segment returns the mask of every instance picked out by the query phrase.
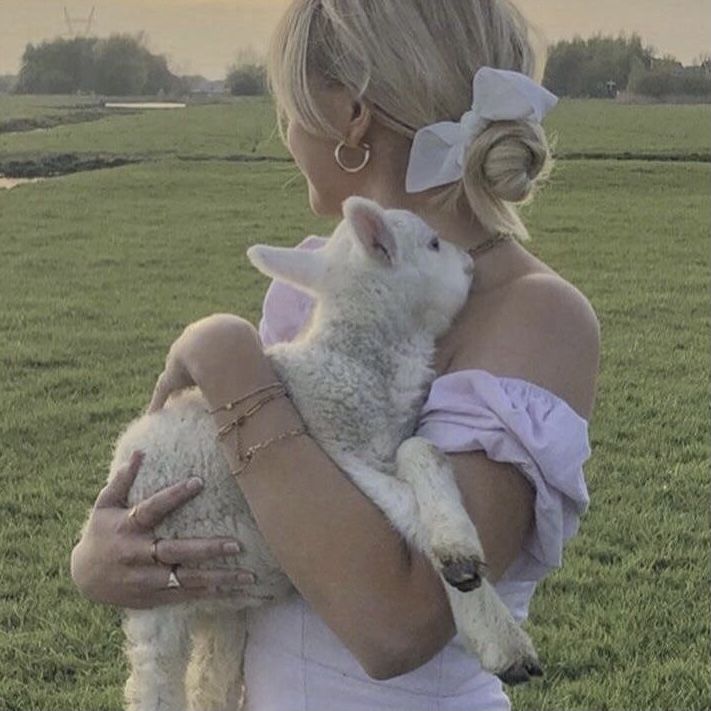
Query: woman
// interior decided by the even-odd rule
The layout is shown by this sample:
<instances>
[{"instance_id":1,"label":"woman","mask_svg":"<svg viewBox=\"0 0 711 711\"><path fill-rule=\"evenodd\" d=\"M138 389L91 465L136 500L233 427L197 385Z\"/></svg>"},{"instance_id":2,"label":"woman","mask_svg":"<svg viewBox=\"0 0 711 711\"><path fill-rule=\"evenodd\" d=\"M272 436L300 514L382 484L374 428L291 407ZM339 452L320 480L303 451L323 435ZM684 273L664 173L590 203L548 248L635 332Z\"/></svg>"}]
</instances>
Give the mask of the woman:
<instances>
[{"instance_id":1,"label":"woman","mask_svg":"<svg viewBox=\"0 0 711 711\"><path fill-rule=\"evenodd\" d=\"M483 66L534 76L537 68L526 22L508 0L388 0L294 0L274 37L269 74L291 154L308 182L311 208L319 215L339 215L342 200L354 193L418 213L446 239L471 251L476 261L475 285L460 317L438 347L437 378L422 413L419 432L449 453L467 510L480 533L491 580L518 620L524 619L537 581L561 563L562 544L574 533L588 500L581 466L588 456L587 423L592 413L599 362L599 325L587 298L521 246L528 235L513 205L529 199L551 165L544 131L536 119L480 121L475 130L464 118L472 106L472 79ZM282 604L260 609L251 618L245 665L249 710L370 711L377 709L508 709L510 705L498 679L484 672L458 645L446 595L428 560L407 547L385 519L307 435L279 437L299 429L300 418L287 398L272 400L244 424L241 447L263 444L238 480L267 541L300 594ZM162 491L128 512L123 501L141 461L136 456L100 494L87 529L72 555L72 574L81 591L94 600L127 607L147 607L211 595L250 594L249 571L236 575L196 569L194 564L235 551L234 540L153 541L152 529L163 517L200 491L199 480ZM309 316L309 298L282 284L273 284L266 298L260 334L236 316L216 315L193 325L173 344L150 407L160 408L170 392L197 383L214 409L275 381L261 345L294 338ZM444 121L457 122L462 162L416 151L416 132ZM233 467L241 466L234 431L225 440L225 452ZM232 420L231 413L220 409L214 417L220 427Z\"/></svg>"}]
</instances>

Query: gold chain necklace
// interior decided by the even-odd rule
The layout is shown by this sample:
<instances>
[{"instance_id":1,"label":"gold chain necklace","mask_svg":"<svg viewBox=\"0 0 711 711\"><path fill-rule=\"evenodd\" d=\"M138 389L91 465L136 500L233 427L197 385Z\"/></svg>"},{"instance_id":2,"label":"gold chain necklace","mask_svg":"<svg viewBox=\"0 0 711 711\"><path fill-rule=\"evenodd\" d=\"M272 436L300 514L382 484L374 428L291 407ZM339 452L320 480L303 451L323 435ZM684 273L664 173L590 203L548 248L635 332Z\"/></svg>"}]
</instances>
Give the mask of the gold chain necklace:
<instances>
[{"instance_id":1,"label":"gold chain necklace","mask_svg":"<svg viewBox=\"0 0 711 711\"><path fill-rule=\"evenodd\" d=\"M483 253L504 242L514 239L514 235L509 233L498 233L476 247L468 250L469 255L473 258Z\"/></svg>"}]
</instances>

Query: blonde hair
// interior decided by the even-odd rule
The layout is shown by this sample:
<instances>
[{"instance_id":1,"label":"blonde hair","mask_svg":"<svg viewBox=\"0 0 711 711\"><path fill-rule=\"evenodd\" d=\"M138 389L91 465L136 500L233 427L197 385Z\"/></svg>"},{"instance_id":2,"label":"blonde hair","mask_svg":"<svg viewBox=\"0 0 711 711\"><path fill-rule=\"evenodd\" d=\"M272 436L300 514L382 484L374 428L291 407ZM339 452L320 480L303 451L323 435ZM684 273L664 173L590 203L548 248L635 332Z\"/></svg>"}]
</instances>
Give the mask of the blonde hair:
<instances>
[{"instance_id":1,"label":"blonde hair","mask_svg":"<svg viewBox=\"0 0 711 711\"><path fill-rule=\"evenodd\" d=\"M518 71L540 81L537 58L526 19L509 0L293 0L272 38L269 60L269 83L276 102L282 139L287 117L297 120L308 131L340 141L343 137L322 111L315 94L327 87L345 87L372 110L375 117L390 129L411 139L418 128L445 120L457 120L471 107L473 74L482 66ZM433 203L449 211L465 203L489 231L510 233L525 241L529 235L515 206L528 202L553 168L550 148L543 128L535 122L494 122L472 142L466 153L464 179L434 192Z\"/></svg>"}]
</instances>

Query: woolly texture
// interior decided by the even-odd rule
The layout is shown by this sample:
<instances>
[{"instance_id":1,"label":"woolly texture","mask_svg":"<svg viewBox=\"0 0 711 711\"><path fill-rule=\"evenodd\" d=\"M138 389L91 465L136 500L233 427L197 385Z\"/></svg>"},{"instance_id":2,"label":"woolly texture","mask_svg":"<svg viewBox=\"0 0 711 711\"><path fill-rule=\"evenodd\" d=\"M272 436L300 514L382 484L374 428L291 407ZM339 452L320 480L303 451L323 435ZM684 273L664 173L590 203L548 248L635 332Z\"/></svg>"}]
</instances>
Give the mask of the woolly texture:
<instances>
[{"instance_id":1,"label":"woolly texture","mask_svg":"<svg viewBox=\"0 0 711 711\"><path fill-rule=\"evenodd\" d=\"M412 436L434 374L431 366L436 338L443 335L468 297L473 270L472 260L464 251L442 240L413 213L384 210L369 200L352 197L344 203L345 218L323 249L310 251L257 246L247 251L251 261L264 272L315 294L316 306L310 323L293 343L273 345L266 352L306 423L309 433L364 493L372 499L409 543L426 554L448 582L464 590L480 584L480 591L465 594L447 585L456 622L470 651L478 655L484 667L506 678L519 681L536 667L535 650L510 613L477 571L484 555L475 529L462 504L449 462L426 440ZM239 539L242 549L239 565L256 571L255 594L281 600L291 590L258 530L219 447L215 427L200 393L194 390L171 398L164 409L133 422L117 443L110 477L136 448L147 453L128 500L131 505L163 488L197 474L206 481L202 493L162 522L154 532L163 538L224 536ZM240 694L243 631L237 613L260 602L236 597L232 600L202 601L144 611L126 610L127 653L132 666L126 694L131 711L154 709L159 698L161 711L226 709ZM218 566L236 569L237 561L225 559Z\"/></svg>"}]
</instances>

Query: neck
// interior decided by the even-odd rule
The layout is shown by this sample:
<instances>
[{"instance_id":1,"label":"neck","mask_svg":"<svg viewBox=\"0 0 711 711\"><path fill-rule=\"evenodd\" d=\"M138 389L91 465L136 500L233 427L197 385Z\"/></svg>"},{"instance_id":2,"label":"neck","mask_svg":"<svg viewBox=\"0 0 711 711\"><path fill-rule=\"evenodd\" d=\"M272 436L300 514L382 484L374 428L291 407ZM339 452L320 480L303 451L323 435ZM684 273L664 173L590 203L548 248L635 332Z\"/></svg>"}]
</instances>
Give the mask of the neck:
<instances>
[{"instance_id":1,"label":"neck","mask_svg":"<svg viewBox=\"0 0 711 711\"><path fill-rule=\"evenodd\" d=\"M442 238L465 250L471 250L483 245L495 235L485 229L475 216L461 212L451 213L433 208L425 204L420 196L394 192L391 186L397 183L384 181L380 185L374 180L361 194L374 200L387 209L399 209L408 210L415 213L431 226ZM485 291L497 285L510 270L510 259L516 252L520 255L525 254L525 249L513 238L475 256L475 285L473 292Z\"/></svg>"},{"instance_id":2,"label":"neck","mask_svg":"<svg viewBox=\"0 0 711 711\"><path fill-rule=\"evenodd\" d=\"M363 184L359 186L358 194L371 198L387 209L399 209L408 210L418 215L434 229L444 239L466 250L476 249L495 236L487 230L469 209L456 212L448 212L432 207L427 201L428 194L409 194L404 191L405 178L411 145L410 139L375 124L371 141L376 159L367 167L368 174ZM509 240L476 256L475 284L472 293L485 291L494 288L511 273L514 263L524 261L529 257L524 247L516 240Z\"/></svg>"},{"instance_id":3,"label":"neck","mask_svg":"<svg viewBox=\"0 0 711 711\"><path fill-rule=\"evenodd\" d=\"M368 196L387 209L399 209L411 211L419 216L446 240L466 250L472 249L484 243L493 236L480 222L473 214L462 211L450 214L429 206L417 195L411 195L403 193L393 193L389 188L381 189L374 185Z\"/></svg>"},{"instance_id":4,"label":"neck","mask_svg":"<svg viewBox=\"0 0 711 711\"><path fill-rule=\"evenodd\" d=\"M359 194L374 200L387 209L399 209L411 211L419 216L445 239L466 250L478 247L495 235L487 230L469 209L461 209L456 212L446 212L431 206L423 196L428 194L411 194L404 191L405 176L410 147L409 142L404 137L387 132L383 140L378 142L378 154L382 154L378 164L372 166L365 183L359 189Z\"/></svg>"}]
</instances>

